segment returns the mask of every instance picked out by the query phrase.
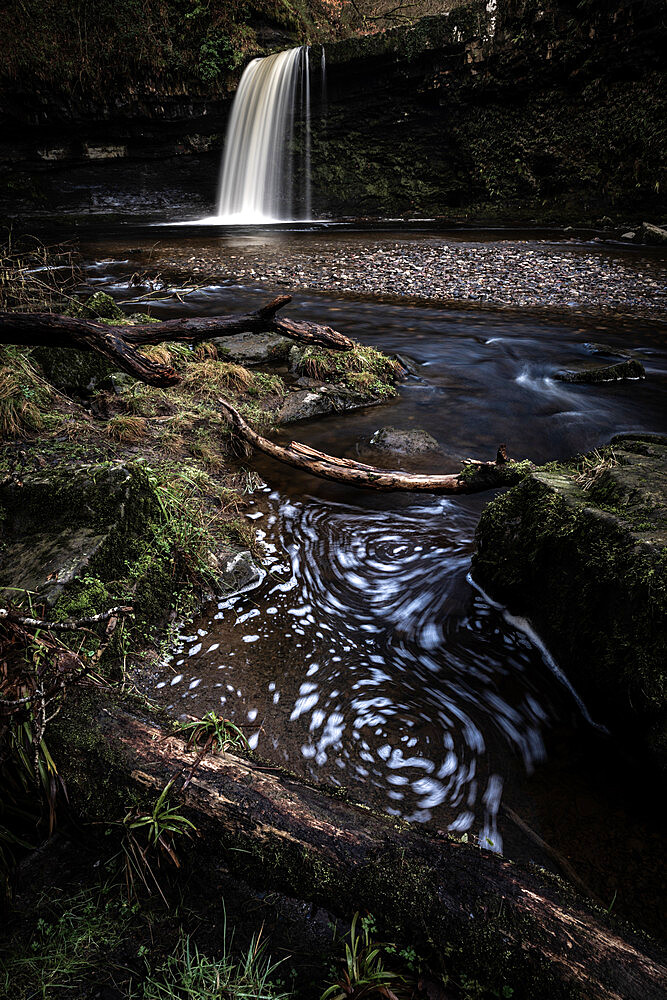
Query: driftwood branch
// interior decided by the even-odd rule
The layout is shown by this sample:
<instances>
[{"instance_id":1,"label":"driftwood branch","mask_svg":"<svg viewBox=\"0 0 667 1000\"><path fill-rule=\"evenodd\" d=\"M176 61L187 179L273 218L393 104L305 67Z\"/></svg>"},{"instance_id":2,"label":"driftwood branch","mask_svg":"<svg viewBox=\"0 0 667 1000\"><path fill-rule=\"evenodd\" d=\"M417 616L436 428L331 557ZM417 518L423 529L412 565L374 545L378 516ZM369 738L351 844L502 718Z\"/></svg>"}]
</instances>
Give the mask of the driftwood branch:
<instances>
[{"instance_id":1,"label":"driftwood branch","mask_svg":"<svg viewBox=\"0 0 667 1000\"><path fill-rule=\"evenodd\" d=\"M62 347L96 351L111 361L121 369L150 385L164 388L178 384L182 379L174 369L146 358L137 348L144 346L176 341L193 344L210 339L229 336L242 332L275 332L307 345L319 345L335 350L350 350L354 346L351 340L329 327L309 322L278 319L275 314L291 301L291 296L283 294L253 313L207 318L186 318L129 326L111 325L91 320L46 313L25 313L0 312L0 343L28 346Z\"/></svg>"},{"instance_id":2,"label":"driftwood branch","mask_svg":"<svg viewBox=\"0 0 667 1000\"><path fill-rule=\"evenodd\" d=\"M304 782L281 770L265 768L226 753L204 757L181 792L182 800L209 844L211 864L231 865L241 877L265 889L277 888L345 915L364 908L380 917L399 936L424 935L443 950L451 949L450 970L489 977L494 988L511 983L515 1000L575 1000L657 1000L664 997L666 969L663 950L647 936L633 931L558 879L537 868L514 863L498 855L378 814L342 796ZM181 737L164 735L153 723L100 703L99 714L90 715L90 706L81 709L86 726L97 730L84 773L72 759L72 778L65 774L72 796L78 774L88 783L99 766L107 778L127 788L140 784L159 793L169 779L192 772L193 755ZM105 820L103 797L91 796L85 784L80 791L93 820ZM109 761L116 773L108 775Z\"/></svg>"},{"instance_id":3,"label":"driftwood branch","mask_svg":"<svg viewBox=\"0 0 667 1000\"><path fill-rule=\"evenodd\" d=\"M5 620L11 623L19 625L29 629L42 629L50 631L74 631L104 622L117 615L130 613L134 610L132 606L117 606L95 615L74 620L58 621L50 621L27 616L7 608L0 608L0 620Z\"/></svg>"},{"instance_id":4,"label":"driftwood branch","mask_svg":"<svg viewBox=\"0 0 667 1000\"><path fill-rule=\"evenodd\" d=\"M522 475L516 464L507 459L505 446L501 445L495 462L468 462L461 473L438 475L413 474L395 470L386 470L351 460L333 456L292 440L288 446L281 446L263 437L250 427L234 407L222 398L217 403L239 437L262 452L283 463L310 473L320 478L377 491L400 491L457 494L467 494L492 489L519 481Z\"/></svg>"}]
</instances>

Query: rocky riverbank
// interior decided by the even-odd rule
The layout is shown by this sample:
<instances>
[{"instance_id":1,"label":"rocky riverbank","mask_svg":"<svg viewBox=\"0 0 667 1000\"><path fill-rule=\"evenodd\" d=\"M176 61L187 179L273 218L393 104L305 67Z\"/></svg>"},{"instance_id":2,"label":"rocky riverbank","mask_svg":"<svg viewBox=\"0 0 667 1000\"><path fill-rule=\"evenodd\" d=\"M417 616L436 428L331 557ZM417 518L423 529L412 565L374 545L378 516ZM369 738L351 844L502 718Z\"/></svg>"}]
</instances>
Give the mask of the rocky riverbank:
<instances>
[{"instance_id":1,"label":"rocky riverbank","mask_svg":"<svg viewBox=\"0 0 667 1000\"><path fill-rule=\"evenodd\" d=\"M608 725L629 746L640 746L663 769L667 764L667 632L667 580L665 575L667 530L666 438L623 434L595 454L535 470L525 481L489 504L483 512L476 534L477 548L472 565L473 576L490 595L506 604L511 612L529 618L598 722Z\"/></svg>"},{"instance_id":2,"label":"rocky riverbank","mask_svg":"<svg viewBox=\"0 0 667 1000\"><path fill-rule=\"evenodd\" d=\"M667 264L661 251L627 251L615 245L571 239L505 239L492 241L472 232L458 236L420 234L419 239L399 239L379 235L335 236L304 235L301 239L284 234L277 244L268 238L211 247L210 251L200 247L193 256L191 241L182 246L167 238L160 249L161 267L173 267L193 282L234 282L280 290L284 288L464 305L598 315L613 314L667 320Z\"/></svg>"}]
</instances>

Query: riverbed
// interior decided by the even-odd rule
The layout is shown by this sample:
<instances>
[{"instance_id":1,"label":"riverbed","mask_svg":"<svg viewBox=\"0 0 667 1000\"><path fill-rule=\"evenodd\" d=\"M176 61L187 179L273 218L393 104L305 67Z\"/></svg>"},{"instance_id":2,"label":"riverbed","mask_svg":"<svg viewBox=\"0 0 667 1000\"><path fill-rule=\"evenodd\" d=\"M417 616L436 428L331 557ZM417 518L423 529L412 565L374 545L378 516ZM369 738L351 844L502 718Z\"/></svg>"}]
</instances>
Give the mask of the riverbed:
<instances>
[{"instance_id":1,"label":"riverbed","mask_svg":"<svg viewBox=\"0 0 667 1000\"><path fill-rule=\"evenodd\" d=\"M257 456L252 462L266 485L253 494L247 515L264 545L263 581L251 591L216 601L182 631L180 642L146 689L175 716L200 716L211 708L241 725L259 754L311 779L339 786L367 805L577 877L600 901L655 929L660 926L660 896L667 882L658 819L659 787L632 756L617 750L526 622L514 619L480 592L468 575L476 522L488 497L453 498L370 494L325 483ZM122 301L140 302L160 318L253 309L274 292L294 292L289 315L322 323L407 361L410 370L397 398L384 405L294 426L288 435L333 454L375 462L369 440L378 427L423 428L439 441L441 454L388 460L416 471L455 471L465 457L489 459L504 442L512 456L542 462L598 447L616 433L635 431L666 433L665 256L570 237L501 233L261 231L217 233L153 229L84 239L89 279ZM629 355L643 362L647 379L595 385L566 385L553 378L558 371L611 363Z\"/></svg>"}]
</instances>

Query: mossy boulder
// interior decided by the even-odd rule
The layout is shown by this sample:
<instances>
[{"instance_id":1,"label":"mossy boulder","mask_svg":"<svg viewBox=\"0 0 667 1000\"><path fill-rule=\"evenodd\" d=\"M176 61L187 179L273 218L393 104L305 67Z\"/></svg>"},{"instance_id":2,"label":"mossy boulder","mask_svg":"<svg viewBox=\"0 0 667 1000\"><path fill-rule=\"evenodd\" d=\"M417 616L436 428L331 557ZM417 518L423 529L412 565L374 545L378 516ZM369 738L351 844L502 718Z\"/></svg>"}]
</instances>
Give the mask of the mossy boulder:
<instances>
[{"instance_id":1,"label":"mossy boulder","mask_svg":"<svg viewBox=\"0 0 667 1000\"><path fill-rule=\"evenodd\" d=\"M32 359L38 363L47 381L62 393L72 396L87 396L96 390L112 384L111 379L118 369L103 356L92 351L85 351L67 348L53 347L36 347L32 353Z\"/></svg>"},{"instance_id":2,"label":"mossy boulder","mask_svg":"<svg viewBox=\"0 0 667 1000\"><path fill-rule=\"evenodd\" d=\"M655 761L667 765L667 439L648 435L615 437L610 447L578 461L534 470L518 485L489 504L480 518L472 567L473 577L490 595L531 620L596 719L635 743L639 740Z\"/></svg>"},{"instance_id":3,"label":"mossy boulder","mask_svg":"<svg viewBox=\"0 0 667 1000\"><path fill-rule=\"evenodd\" d=\"M121 577L127 560L135 556L149 525L159 512L154 492L145 473L140 466L120 465L86 465L77 469L57 468L7 481L0 486L0 509L5 510L2 524L3 558L0 573L0 588L12 588L9 592L14 600L18 600L22 591L33 593L37 602L54 605L66 590L76 590L76 583L83 578L98 583L97 590L104 589L103 582ZM103 605L105 594L99 593L99 603Z\"/></svg>"},{"instance_id":4,"label":"mossy boulder","mask_svg":"<svg viewBox=\"0 0 667 1000\"><path fill-rule=\"evenodd\" d=\"M74 310L74 314L82 318L93 319L100 319L110 321L122 321L126 319L125 313L110 295L104 292L98 291L81 303L79 307Z\"/></svg>"}]
</instances>

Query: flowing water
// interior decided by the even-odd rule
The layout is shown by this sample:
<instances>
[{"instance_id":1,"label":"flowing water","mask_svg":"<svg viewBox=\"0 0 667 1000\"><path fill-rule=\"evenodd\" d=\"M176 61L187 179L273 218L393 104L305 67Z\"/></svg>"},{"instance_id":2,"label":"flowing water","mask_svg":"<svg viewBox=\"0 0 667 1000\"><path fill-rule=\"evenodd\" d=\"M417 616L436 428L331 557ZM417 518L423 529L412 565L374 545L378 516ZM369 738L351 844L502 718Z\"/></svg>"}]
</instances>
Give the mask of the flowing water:
<instances>
[{"instance_id":1,"label":"flowing water","mask_svg":"<svg viewBox=\"0 0 667 1000\"><path fill-rule=\"evenodd\" d=\"M463 498L371 494L320 481L257 456L253 462L267 485L251 497L247 515L265 545L264 579L256 589L215 603L184 632L179 648L150 681L149 689L176 717L216 710L243 726L259 753L313 779L348 788L355 798L395 815L469 837L487 847L562 870L568 863L596 896L654 929L660 926L660 896L665 886L665 867L657 816L659 788L596 724L527 623L512 618L477 589L468 576L475 526L488 496ZM374 430L383 425L426 429L441 443L443 455L413 460L410 468L420 471L453 471L463 457L489 458L502 440L514 456L544 461L596 447L620 431L667 431L663 400L667 355L661 326L637 321L549 320L524 313L512 315L302 295L290 307L291 316L327 323L367 344L410 358L413 373L389 404L292 427L284 434L335 454L375 461L368 444ZM159 317L253 308L268 294L257 288L217 284L152 307ZM647 380L603 385L566 385L551 378L558 368L597 364L600 340L610 362L615 352L630 351L646 365ZM89 247L89 255L107 259L90 266L91 280L125 298L132 266L112 241ZM234 258L245 238L237 234L199 247L199 252ZM157 253L173 263L175 245L167 241ZM375 237L358 237L371 255Z\"/></svg>"},{"instance_id":2,"label":"flowing water","mask_svg":"<svg viewBox=\"0 0 667 1000\"><path fill-rule=\"evenodd\" d=\"M234 100L225 141L217 215L203 222L232 223L261 223L294 218L296 200L306 220L311 217L310 179L310 79L308 46L302 46L252 61L244 71ZM295 111L299 95L301 105L297 122L302 123L304 160L301 175L302 192L300 198L294 199L294 165Z\"/></svg>"}]
</instances>

